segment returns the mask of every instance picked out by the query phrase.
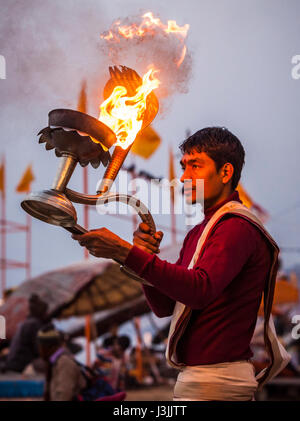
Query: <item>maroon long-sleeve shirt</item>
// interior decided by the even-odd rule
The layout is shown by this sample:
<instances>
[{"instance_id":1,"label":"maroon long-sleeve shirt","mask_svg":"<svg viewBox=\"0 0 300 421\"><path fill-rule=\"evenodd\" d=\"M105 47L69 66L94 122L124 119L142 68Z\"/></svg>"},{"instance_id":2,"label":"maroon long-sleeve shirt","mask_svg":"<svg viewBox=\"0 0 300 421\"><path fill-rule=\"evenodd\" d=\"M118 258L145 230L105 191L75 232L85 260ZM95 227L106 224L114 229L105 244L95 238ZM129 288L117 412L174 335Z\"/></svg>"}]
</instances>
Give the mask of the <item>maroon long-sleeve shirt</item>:
<instances>
[{"instance_id":1,"label":"maroon long-sleeve shirt","mask_svg":"<svg viewBox=\"0 0 300 421\"><path fill-rule=\"evenodd\" d=\"M219 222L206 242L203 254L197 261L193 269L187 269L194 253L200 236L209 220L218 209L230 200L240 201L237 190L232 195L216 206L206 210L204 220L189 231L184 241L179 258L174 265L133 246L124 264L149 282L154 287L144 285L143 289L150 307L159 318L172 315L176 300L192 308L192 314L187 327L177 346L178 361L190 365L211 364L248 359L252 357L250 343L253 333L264 286L271 264L271 256L267 243L259 229L246 220L236 215L227 215Z\"/></svg>"}]
</instances>

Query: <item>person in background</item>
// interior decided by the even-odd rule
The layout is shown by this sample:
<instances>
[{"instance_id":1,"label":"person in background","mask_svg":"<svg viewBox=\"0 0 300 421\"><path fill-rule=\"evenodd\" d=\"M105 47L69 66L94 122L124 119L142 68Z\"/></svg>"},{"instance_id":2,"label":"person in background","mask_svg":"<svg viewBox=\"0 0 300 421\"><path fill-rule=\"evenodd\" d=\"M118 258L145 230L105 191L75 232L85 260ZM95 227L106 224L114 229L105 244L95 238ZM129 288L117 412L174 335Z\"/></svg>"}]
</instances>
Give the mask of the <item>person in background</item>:
<instances>
[{"instance_id":1,"label":"person in background","mask_svg":"<svg viewBox=\"0 0 300 421\"><path fill-rule=\"evenodd\" d=\"M97 360L95 364L95 368L99 368L105 373L108 380L112 387L117 390L124 390L126 386L126 380L128 376L128 356L126 355L126 351L130 346L131 342L129 337L126 335L119 336L115 334L113 334L104 339L104 340L101 348L98 349L97 356Z\"/></svg>"},{"instance_id":2,"label":"person in background","mask_svg":"<svg viewBox=\"0 0 300 421\"><path fill-rule=\"evenodd\" d=\"M44 325L47 315L48 305L36 294L32 294L29 299L29 315L19 326L11 342L10 348L5 362L3 363L1 371L3 372L8 371L12 371L21 373L31 363L38 357L38 352L36 340L37 332Z\"/></svg>"},{"instance_id":3,"label":"person in background","mask_svg":"<svg viewBox=\"0 0 300 421\"><path fill-rule=\"evenodd\" d=\"M44 394L44 401L72 401L86 386L86 381L77 363L72 355L64 345L64 339L62 333L56 330L53 324L49 324L38 332L37 339L40 356L45 360L47 366L46 375L46 382Z\"/></svg>"}]
</instances>

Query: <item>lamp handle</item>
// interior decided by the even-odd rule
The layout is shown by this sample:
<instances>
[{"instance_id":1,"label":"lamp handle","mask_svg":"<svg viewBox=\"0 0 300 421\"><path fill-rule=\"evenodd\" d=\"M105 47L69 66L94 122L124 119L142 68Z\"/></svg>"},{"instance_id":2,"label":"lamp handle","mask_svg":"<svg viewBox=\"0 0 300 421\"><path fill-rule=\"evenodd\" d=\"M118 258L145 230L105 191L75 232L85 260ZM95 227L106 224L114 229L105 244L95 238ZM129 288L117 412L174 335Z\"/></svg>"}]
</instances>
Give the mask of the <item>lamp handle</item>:
<instances>
[{"instance_id":1,"label":"lamp handle","mask_svg":"<svg viewBox=\"0 0 300 421\"><path fill-rule=\"evenodd\" d=\"M146 206L138 199L133 196L124 194L116 193L108 193L96 195L88 195L77 192L66 187L65 192L68 199L75 203L90 205L98 205L105 204L111 202L118 201L124 203L133 207L141 218L142 222L146 223L150 228L150 234L154 235L156 231L156 226L153 218L150 212Z\"/></svg>"},{"instance_id":2,"label":"lamp handle","mask_svg":"<svg viewBox=\"0 0 300 421\"><path fill-rule=\"evenodd\" d=\"M142 221L147 224L150 228L150 234L154 235L156 231L156 226L153 218L150 212L146 206L138 199L133 196L123 194L119 194L107 193L107 194L96 196L89 196L89 204L104 204L115 201L119 201L126 204L132 206L136 210ZM123 267L123 263L115 259L114 259L120 266L120 270L128 276L140 283L152 286L147 281L137 275L132 271L124 266ZM67 230L72 233L79 234L83 234L89 231L84 228L76 223L73 227L63 227ZM71 191L72 193L82 196L86 199L86 195ZM67 189L69 193L71 190Z\"/></svg>"}]
</instances>

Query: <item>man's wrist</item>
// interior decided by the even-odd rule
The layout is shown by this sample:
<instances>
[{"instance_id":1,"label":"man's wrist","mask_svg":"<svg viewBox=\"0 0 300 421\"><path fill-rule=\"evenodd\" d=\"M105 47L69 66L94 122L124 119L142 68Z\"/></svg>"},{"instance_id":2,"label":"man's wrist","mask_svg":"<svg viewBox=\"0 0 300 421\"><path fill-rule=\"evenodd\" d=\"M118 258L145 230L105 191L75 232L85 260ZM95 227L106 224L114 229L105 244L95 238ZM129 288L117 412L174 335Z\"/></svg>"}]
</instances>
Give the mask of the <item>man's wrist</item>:
<instances>
[{"instance_id":1,"label":"man's wrist","mask_svg":"<svg viewBox=\"0 0 300 421\"><path fill-rule=\"evenodd\" d=\"M127 258L127 257L133 246L129 243L128 242L123 240L120 246L119 248L118 246L118 252L116 256L115 255L115 259L124 264Z\"/></svg>"}]
</instances>

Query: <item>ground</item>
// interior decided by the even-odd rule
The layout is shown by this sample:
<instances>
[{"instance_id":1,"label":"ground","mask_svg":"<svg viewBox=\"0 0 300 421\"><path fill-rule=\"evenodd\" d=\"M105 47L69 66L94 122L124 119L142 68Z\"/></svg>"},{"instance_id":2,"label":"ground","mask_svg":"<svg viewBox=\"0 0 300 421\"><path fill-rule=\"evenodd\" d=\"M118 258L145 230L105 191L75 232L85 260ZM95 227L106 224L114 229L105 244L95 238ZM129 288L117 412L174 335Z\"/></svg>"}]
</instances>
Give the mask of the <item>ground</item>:
<instances>
[{"instance_id":1,"label":"ground","mask_svg":"<svg viewBox=\"0 0 300 421\"><path fill-rule=\"evenodd\" d=\"M166 385L161 386L149 387L140 389L132 390L127 391L126 401L173 401L173 390L174 386Z\"/></svg>"}]
</instances>

